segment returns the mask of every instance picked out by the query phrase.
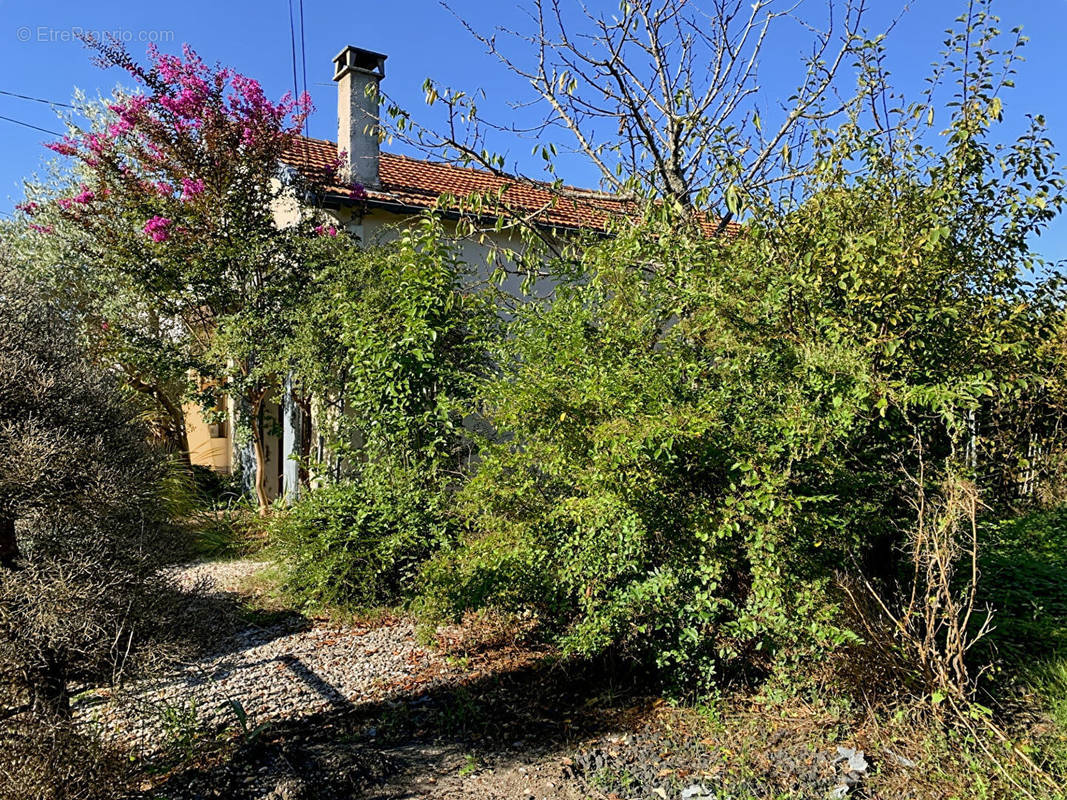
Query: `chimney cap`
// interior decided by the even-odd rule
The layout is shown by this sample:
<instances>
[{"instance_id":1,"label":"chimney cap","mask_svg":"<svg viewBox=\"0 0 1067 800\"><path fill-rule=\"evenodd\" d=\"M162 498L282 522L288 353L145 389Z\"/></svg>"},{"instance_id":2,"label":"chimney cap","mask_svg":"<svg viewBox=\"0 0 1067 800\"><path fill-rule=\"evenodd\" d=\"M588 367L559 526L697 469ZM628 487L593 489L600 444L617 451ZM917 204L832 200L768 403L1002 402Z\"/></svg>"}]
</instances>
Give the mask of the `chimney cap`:
<instances>
[{"instance_id":1,"label":"chimney cap","mask_svg":"<svg viewBox=\"0 0 1067 800\"><path fill-rule=\"evenodd\" d=\"M333 80L337 81L350 71L356 71L368 74L379 80L385 77L385 63L387 55L349 45L342 50L334 59L335 73Z\"/></svg>"}]
</instances>

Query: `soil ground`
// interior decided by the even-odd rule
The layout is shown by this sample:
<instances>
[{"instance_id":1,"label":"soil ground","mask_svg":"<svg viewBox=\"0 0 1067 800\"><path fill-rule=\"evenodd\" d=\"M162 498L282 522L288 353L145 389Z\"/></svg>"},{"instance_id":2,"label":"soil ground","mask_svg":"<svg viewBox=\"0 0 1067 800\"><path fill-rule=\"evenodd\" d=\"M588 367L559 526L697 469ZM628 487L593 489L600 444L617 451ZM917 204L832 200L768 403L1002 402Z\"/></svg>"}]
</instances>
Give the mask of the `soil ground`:
<instances>
[{"instance_id":1,"label":"soil ground","mask_svg":"<svg viewBox=\"0 0 1067 800\"><path fill-rule=\"evenodd\" d=\"M693 726L693 713L673 710L618 664L574 662L474 623L438 631L438 647L419 644L411 621L389 617L343 625L282 610L248 613L247 580L266 565L252 560L189 565L175 572L177 586L202 603L210 634L200 653L153 682L136 685L115 696L89 693L79 699L78 716L98 722L111 738L133 748L147 765L141 798L264 800L399 799L628 798L707 800L715 798L862 796L870 764L832 724L798 735L798 720L753 718L758 736L741 744L708 737L705 721Z\"/></svg>"}]
</instances>

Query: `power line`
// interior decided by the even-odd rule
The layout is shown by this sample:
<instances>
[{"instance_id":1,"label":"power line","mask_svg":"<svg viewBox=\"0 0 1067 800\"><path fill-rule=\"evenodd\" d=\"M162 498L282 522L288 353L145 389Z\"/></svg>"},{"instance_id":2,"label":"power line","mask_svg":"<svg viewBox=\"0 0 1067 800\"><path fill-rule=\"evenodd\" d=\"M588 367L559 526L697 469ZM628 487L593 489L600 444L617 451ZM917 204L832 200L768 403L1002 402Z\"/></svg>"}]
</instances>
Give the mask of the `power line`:
<instances>
[{"instance_id":1,"label":"power line","mask_svg":"<svg viewBox=\"0 0 1067 800\"><path fill-rule=\"evenodd\" d=\"M293 0L288 0L289 19L292 63L294 100L300 97L297 73L296 42L295 26L293 6ZM305 153L305 158L307 158L307 120L305 116L303 123L304 134L303 145ZM303 29L303 23L302 0L301 1L301 50L303 59L303 48L304 44ZM305 68L304 69L304 85L306 93L306 59L304 59Z\"/></svg>"},{"instance_id":2,"label":"power line","mask_svg":"<svg viewBox=\"0 0 1067 800\"><path fill-rule=\"evenodd\" d=\"M0 90L0 95L3 95L25 100L37 102L52 106L56 106L74 109L75 107L69 104L53 101L3 90Z\"/></svg>"},{"instance_id":3,"label":"power line","mask_svg":"<svg viewBox=\"0 0 1067 800\"><path fill-rule=\"evenodd\" d=\"M307 88L306 46L303 0L299 0L300 35L301 41L301 54L302 68L303 90L304 94L309 96ZM304 132L306 137L308 134L308 129L309 121L305 116L304 125Z\"/></svg>"},{"instance_id":4,"label":"power line","mask_svg":"<svg viewBox=\"0 0 1067 800\"><path fill-rule=\"evenodd\" d=\"M56 136L64 136L64 134L28 123L12 118L6 116L0 115L0 120L6 121L18 125Z\"/></svg>"},{"instance_id":5,"label":"power line","mask_svg":"<svg viewBox=\"0 0 1067 800\"><path fill-rule=\"evenodd\" d=\"M288 0L289 17L289 21L291 40L291 49L293 84L294 100L299 99L299 90L297 73L295 26L293 8L293 0Z\"/></svg>"}]
</instances>

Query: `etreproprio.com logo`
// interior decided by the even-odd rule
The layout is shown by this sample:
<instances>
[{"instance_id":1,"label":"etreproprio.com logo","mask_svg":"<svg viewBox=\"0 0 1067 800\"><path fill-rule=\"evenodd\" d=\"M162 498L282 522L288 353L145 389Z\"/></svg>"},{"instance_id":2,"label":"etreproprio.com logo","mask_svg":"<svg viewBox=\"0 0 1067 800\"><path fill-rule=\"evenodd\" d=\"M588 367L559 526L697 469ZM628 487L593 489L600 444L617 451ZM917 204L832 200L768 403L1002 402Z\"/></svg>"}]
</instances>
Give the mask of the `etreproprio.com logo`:
<instances>
[{"instance_id":1,"label":"etreproprio.com logo","mask_svg":"<svg viewBox=\"0 0 1067 800\"><path fill-rule=\"evenodd\" d=\"M48 26L21 26L16 29L16 40L25 43L58 43L80 41L90 38L100 41L159 43L172 42L176 36L173 30L138 30L117 28L113 29L97 29L75 26L61 28Z\"/></svg>"}]
</instances>

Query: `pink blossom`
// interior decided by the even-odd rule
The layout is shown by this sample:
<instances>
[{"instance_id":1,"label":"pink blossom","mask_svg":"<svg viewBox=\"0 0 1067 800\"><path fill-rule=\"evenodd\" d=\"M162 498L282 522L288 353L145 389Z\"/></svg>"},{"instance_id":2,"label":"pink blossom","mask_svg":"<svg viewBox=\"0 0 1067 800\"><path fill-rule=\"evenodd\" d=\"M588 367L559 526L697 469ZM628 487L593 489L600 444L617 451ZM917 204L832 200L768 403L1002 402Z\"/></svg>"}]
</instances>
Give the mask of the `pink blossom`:
<instances>
[{"instance_id":1,"label":"pink blossom","mask_svg":"<svg viewBox=\"0 0 1067 800\"><path fill-rule=\"evenodd\" d=\"M92 153L101 154L105 150L109 143L106 137L98 133L91 133L86 135L85 140L85 144Z\"/></svg>"},{"instance_id":2,"label":"pink blossom","mask_svg":"<svg viewBox=\"0 0 1067 800\"><path fill-rule=\"evenodd\" d=\"M31 223L29 226L30 230L40 234L50 234L54 232L53 226L49 225L44 225L44 226Z\"/></svg>"},{"instance_id":3,"label":"pink blossom","mask_svg":"<svg viewBox=\"0 0 1067 800\"><path fill-rule=\"evenodd\" d=\"M74 198L59 198L56 202L60 209L66 211L70 209L74 202Z\"/></svg>"},{"instance_id":4,"label":"pink blossom","mask_svg":"<svg viewBox=\"0 0 1067 800\"><path fill-rule=\"evenodd\" d=\"M337 155L328 161L324 168L325 177L329 180L337 176L338 171L347 160L347 151L340 151Z\"/></svg>"},{"instance_id":5,"label":"pink blossom","mask_svg":"<svg viewBox=\"0 0 1067 800\"><path fill-rule=\"evenodd\" d=\"M61 155L70 156L77 154L77 148L74 142L69 137L65 137L60 141L45 143L45 147Z\"/></svg>"},{"instance_id":6,"label":"pink blossom","mask_svg":"<svg viewBox=\"0 0 1067 800\"><path fill-rule=\"evenodd\" d=\"M132 124L124 119L119 119L121 120L108 126L108 135L112 138L118 138L132 129Z\"/></svg>"},{"instance_id":7,"label":"pink blossom","mask_svg":"<svg viewBox=\"0 0 1067 800\"><path fill-rule=\"evenodd\" d=\"M117 103L108 105L111 111L117 114L122 124L132 127L140 118L142 113L149 103L148 99L142 95L133 95L124 103Z\"/></svg>"},{"instance_id":8,"label":"pink blossom","mask_svg":"<svg viewBox=\"0 0 1067 800\"><path fill-rule=\"evenodd\" d=\"M290 125L285 128L287 132L299 131L305 119L313 107L309 96L305 92L295 101L290 93L286 93L277 104L271 103L266 97L258 81L239 74L231 74L230 79L232 91L227 98L227 105L231 115L243 121L242 142L247 145L253 143L253 133L265 129L275 129L283 126L287 118L292 117Z\"/></svg>"},{"instance_id":9,"label":"pink blossom","mask_svg":"<svg viewBox=\"0 0 1067 800\"><path fill-rule=\"evenodd\" d=\"M154 63L155 71L166 83L189 89L201 95L207 95L208 85L205 79L211 72L199 56L187 43L182 46L182 56L168 55L161 54L155 45L149 45L148 54ZM227 78L230 70L221 70L219 74Z\"/></svg>"},{"instance_id":10,"label":"pink blossom","mask_svg":"<svg viewBox=\"0 0 1067 800\"><path fill-rule=\"evenodd\" d=\"M309 94L303 91L295 101L288 100L289 95L283 96L283 117L291 115L293 119L293 123L289 130L294 132L298 132L302 129L304 122L314 109L314 105Z\"/></svg>"},{"instance_id":11,"label":"pink blossom","mask_svg":"<svg viewBox=\"0 0 1067 800\"><path fill-rule=\"evenodd\" d=\"M313 230L319 236L327 236L336 237L338 232L336 228L332 225L328 227L323 225L316 225Z\"/></svg>"},{"instance_id":12,"label":"pink blossom","mask_svg":"<svg viewBox=\"0 0 1067 800\"><path fill-rule=\"evenodd\" d=\"M232 111L244 117L267 117L274 116L277 112L277 108L267 99L259 82L246 76L237 74L232 77L231 83L233 91L229 98L229 105Z\"/></svg>"},{"instance_id":13,"label":"pink blossom","mask_svg":"<svg viewBox=\"0 0 1067 800\"><path fill-rule=\"evenodd\" d=\"M191 119L197 117L203 112L206 93L203 94L190 87L184 87L177 96L165 96L159 99L160 105L180 117Z\"/></svg>"},{"instance_id":14,"label":"pink blossom","mask_svg":"<svg viewBox=\"0 0 1067 800\"><path fill-rule=\"evenodd\" d=\"M192 179L183 177L181 181L182 187L182 200L188 200L202 193L205 188L204 182L200 179Z\"/></svg>"},{"instance_id":15,"label":"pink blossom","mask_svg":"<svg viewBox=\"0 0 1067 800\"><path fill-rule=\"evenodd\" d=\"M143 230L154 242L160 243L166 241L169 237L169 227L172 221L168 218L158 216L154 216L145 223Z\"/></svg>"},{"instance_id":16,"label":"pink blossom","mask_svg":"<svg viewBox=\"0 0 1067 800\"><path fill-rule=\"evenodd\" d=\"M367 200L367 193L365 187L359 183L353 183L350 190L349 195L350 198L361 202Z\"/></svg>"},{"instance_id":17,"label":"pink blossom","mask_svg":"<svg viewBox=\"0 0 1067 800\"><path fill-rule=\"evenodd\" d=\"M151 184L150 184L153 190L158 194L162 196L168 196L173 195L174 187L164 181L157 181Z\"/></svg>"},{"instance_id":18,"label":"pink blossom","mask_svg":"<svg viewBox=\"0 0 1067 800\"><path fill-rule=\"evenodd\" d=\"M74 203L85 205L92 201L95 197L95 193L83 184L81 187L81 192L72 199L73 204Z\"/></svg>"},{"instance_id":19,"label":"pink blossom","mask_svg":"<svg viewBox=\"0 0 1067 800\"><path fill-rule=\"evenodd\" d=\"M16 209L25 213L28 215L32 215L36 213L39 207L37 203L33 201L25 201L27 202L18 203L15 207Z\"/></svg>"}]
</instances>

